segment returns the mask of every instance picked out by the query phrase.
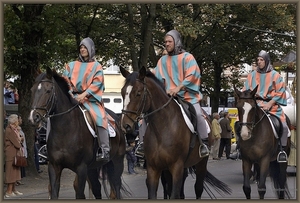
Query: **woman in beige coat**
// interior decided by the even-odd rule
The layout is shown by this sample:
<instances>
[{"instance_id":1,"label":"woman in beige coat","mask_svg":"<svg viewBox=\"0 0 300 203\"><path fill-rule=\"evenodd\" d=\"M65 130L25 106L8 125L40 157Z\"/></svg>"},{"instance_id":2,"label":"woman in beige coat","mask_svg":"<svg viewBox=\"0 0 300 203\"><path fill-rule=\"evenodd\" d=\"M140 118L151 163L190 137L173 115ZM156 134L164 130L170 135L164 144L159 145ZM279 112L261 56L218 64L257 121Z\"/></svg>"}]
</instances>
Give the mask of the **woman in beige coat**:
<instances>
[{"instance_id":1,"label":"woman in beige coat","mask_svg":"<svg viewBox=\"0 0 300 203\"><path fill-rule=\"evenodd\" d=\"M20 167L13 166L13 161L15 156L17 155L21 155L21 151L20 150L22 147L22 139L20 138L19 131L18 127L19 129L18 115L14 114L13 114L8 117L8 124L5 130L5 146L4 150L5 156L5 182L7 185L7 189L5 195L6 199L7 198L13 197L17 195L22 195L24 194L20 192L15 189L15 182L21 180L21 178Z\"/></svg>"}]
</instances>

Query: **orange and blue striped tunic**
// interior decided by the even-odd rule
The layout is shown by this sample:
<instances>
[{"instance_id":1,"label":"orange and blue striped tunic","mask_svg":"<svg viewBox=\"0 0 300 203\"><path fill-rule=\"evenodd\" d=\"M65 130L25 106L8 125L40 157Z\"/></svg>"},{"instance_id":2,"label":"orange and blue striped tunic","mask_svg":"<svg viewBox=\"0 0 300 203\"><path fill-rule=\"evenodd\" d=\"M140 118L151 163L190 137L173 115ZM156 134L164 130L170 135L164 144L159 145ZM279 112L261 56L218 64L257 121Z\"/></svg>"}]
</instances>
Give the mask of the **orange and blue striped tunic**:
<instances>
[{"instance_id":1,"label":"orange and blue striped tunic","mask_svg":"<svg viewBox=\"0 0 300 203\"><path fill-rule=\"evenodd\" d=\"M202 95L199 90L200 86L200 77L201 79L200 69L193 55L187 52L185 52L180 54L171 56L167 55L162 56L158 62L156 67L153 71L156 77L164 83L166 91L175 88L181 84L183 84L185 88L184 90L180 90L177 95L183 99L193 104L198 103L202 99Z\"/></svg>"},{"instance_id":2,"label":"orange and blue striped tunic","mask_svg":"<svg viewBox=\"0 0 300 203\"><path fill-rule=\"evenodd\" d=\"M66 64L66 69L63 75L69 82L71 86L71 91L76 94L77 93L79 94L85 91L90 95L83 103L83 104L91 114L95 121L97 126L105 127L103 128L108 129L108 124L107 117L104 106L102 98L103 93L105 89L104 82L104 78L103 69L99 62L96 61L92 62L86 62L74 61Z\"/></svg>"},{"instance_id":3,"label":"orange and blue striped tunic","mask_svg":"<svg viewBox=\"0 0 300 203\"><path fill-rule=\"evenodd\" d=\"M252 91L258 84L258 87L256 95L264 99L274 100L276 103L270 110L269 112L274 115L278 116L281 120L282 122L286 122L285 117L283 110L280 105L286 106L287 104L286 94L286 90L284 82L281 76L277 71L273 70L272 71L265 73L260 73L256 71L251 72L248 76L244 86L243 90L251 89ZM259 107L260 106L260 102L258 102ZM268 103L265 100L264 103Z\"/></svg>"}]
</instances>

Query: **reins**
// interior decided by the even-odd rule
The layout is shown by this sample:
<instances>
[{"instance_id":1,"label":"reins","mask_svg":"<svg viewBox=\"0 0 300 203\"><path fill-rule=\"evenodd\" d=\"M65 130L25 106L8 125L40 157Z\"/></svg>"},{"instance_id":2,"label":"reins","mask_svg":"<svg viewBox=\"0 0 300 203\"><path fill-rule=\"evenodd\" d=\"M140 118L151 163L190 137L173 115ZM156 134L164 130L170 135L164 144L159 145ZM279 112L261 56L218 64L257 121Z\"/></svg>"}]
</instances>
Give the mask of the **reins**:
<instances>
[{"instance_id":1,"label":"reins","mask_svg":"<svg viewBox=\"0 0 300 203\"><path fill-rule=\"evenodd\" d=\"M54 78L52 78L52 81L42 80L40 81L43 82L47 82L52 83L52 90L51 88L52 94L45 107L35 107L31 110L36 111L38 109L47 111L46 112L46 114L42 116L39 112L37 112L42 118L49 119L53 117L59 116L70 112L74 109L80 104L78 103L67 110L63 112L55 114L54 113L50 115L51 110L53 109L56 104L57 101L55 91ZM48 109L48 105L51 101L51 105Z\"/></svg>"},{"instance_id":2,"label":"reins","mask_svg":"<svg viewBox=\"0 0 300 203\"><path fill-rule=\"evenodd\" d=\"M260 123L266 115L267 115L265 111L260 109L258 109L259 110L260 110L264 113L263 114L260 119L256 122L256 116L254 116L254 122L240 122L240 126L245 126L249 128L251 132L256 126L256 125ZM257 107L256 99L254 99L255 104L256 104L254 108L255 109L255 113L258 117L257 113L258 111L257 111L258 106ZM238 99L247 99L249 98L245 98L241 97ZM251 125L251 127L248 127L248 125Z\"/></svg>"},{"instance_id":3,"label":"reins","mask_svg":"<svg viewBox=\"0 0 300 203\"><path fill-rule=\"evenodd\" d=\"M144 86L144 91L143 98L140 104L140 106L137 111L133 111L125 110L122 109L122 114L123 114L129 118L129 119L135 123L136 121L137 123L141 120L144 119L157 112L161 110L167 106L171 101L173 98L173 96L171 96L165 104L159 108L154 110L155 111L149 112L151 113L144 114L143 111L145 107L147 94L149 94L149 89L148 91L147 86L145 82L138 79L136 79L136 81L141 82ZM137 116L136 120L134 120L127 115L127 113L132 113L136 115L138 115Z\"/></svg>"}]
</instances>

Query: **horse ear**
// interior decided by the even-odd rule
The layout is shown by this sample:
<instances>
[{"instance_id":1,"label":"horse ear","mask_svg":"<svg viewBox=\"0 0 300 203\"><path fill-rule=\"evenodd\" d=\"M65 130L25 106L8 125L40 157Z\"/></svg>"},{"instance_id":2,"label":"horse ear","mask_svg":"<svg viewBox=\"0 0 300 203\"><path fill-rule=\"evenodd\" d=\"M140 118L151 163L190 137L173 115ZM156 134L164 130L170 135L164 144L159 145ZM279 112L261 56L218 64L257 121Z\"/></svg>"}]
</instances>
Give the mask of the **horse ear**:
<instances>
[{"instance_id":1,"label":"horse ear","mask_svg":"<svg viewBox=\"0 0 300 203\"><path fill-rule=\"evenodd\" d=\"M51 79L53 77L53 73L51 69L48 67L46 67L46 70L47 78Z\"/></svg>"},{"instance_id":2,"label":"horse ear","mask_svg":"<svg viewBox=\"0 0 300 203\"><path fill-rule=\"evenodd\" d=\"M130 74L129 71L128 71L124 68L121 66L120 67L120 71L123 77L128 78L126 77Z\"/></svg>"},{"instance_id":3,"label":"horse ear","mask_svg":"<svg viewBox=\"0 0 300 203\"><path fill-rule=\"evenodd\" d=\"M257 91L258 87L258 84L251 92L252 97L254 97Z\"/></svg>"},{"instance_id":4,"label":"horse ear","mask_svg":"<svg viewBox=\"0 0 300 203\"><path fill-rule=\"evenodd\" d=\"M139 78L142 82L143 81L146 75L146 69L143 65L139 72Z\"/></svg>"},{"instance_id":5,"label":"horse ear","mask_svg":"<svg viewBox=\"0 0 300 203\"><path fill-rule=\"evenodd\" d=\"M235 97L239 97L240 93L240 91L236 89L235 85L233 85L234 89Z\"/></svg>"}]
</instances>

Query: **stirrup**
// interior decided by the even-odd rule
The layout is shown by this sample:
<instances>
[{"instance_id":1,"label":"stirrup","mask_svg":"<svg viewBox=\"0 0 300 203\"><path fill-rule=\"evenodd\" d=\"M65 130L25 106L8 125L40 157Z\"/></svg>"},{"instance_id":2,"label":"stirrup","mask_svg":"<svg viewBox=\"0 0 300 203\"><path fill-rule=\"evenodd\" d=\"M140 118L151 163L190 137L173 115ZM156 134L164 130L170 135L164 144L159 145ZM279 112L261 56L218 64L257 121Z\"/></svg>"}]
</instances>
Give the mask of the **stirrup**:
<instances>
[{"instance_id":1,"label":"stirrup","mask_svg":"<svg viewBox=\"0 0 300 203\"><path fill-rule=\"evenodd\" d=\"M206 157L209 156L209 152L208 147L204 144L203 144L199 146L199 154L200 158ZM205 149L205 154L203 154L200 152L204 151ZM204 150L203 148L204 146Z\"/></svg>"},{"instance_id":2,"label":"stirrup","mask_svg":"<svg viewBox=\"0 0 300 203\"><path fill-rule=\"evenodd\" d=\"M280 151L277 156L277 162L280 163L286 163L287 161L287 155L285 151Z\"/></svg>"}]
</instances>

